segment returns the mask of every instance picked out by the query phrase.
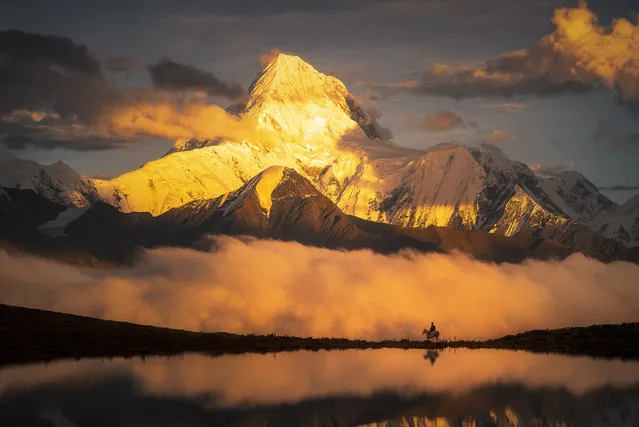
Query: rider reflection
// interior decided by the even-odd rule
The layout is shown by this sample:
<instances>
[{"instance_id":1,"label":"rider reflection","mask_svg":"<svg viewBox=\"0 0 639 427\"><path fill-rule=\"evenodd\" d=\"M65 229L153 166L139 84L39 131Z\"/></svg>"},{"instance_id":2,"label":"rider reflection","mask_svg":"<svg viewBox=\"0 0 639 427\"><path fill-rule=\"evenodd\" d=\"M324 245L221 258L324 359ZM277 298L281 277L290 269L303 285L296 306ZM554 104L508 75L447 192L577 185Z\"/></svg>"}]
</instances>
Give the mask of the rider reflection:
<instances>
[{"instance_id":1,"label":"rider reflection","mask_svg":"<svg viewBox=\"0 0 639 427\"><path fill-rule=\"evenodd\" d=\"M425 360L429 360L431 364L431 366L434 365L434 364L436 360L439 356L439 351L435 350L428 350L423 356L423 357Z\"/></svg>"}]
</instances>

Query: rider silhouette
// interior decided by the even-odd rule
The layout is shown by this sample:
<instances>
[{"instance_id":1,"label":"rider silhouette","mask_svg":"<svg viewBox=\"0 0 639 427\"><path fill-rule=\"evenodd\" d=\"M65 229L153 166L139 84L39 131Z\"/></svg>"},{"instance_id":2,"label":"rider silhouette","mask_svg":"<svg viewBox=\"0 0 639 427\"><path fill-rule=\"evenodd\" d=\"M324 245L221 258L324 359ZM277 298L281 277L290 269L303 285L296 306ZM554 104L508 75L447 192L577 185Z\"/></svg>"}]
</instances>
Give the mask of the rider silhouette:
<instances>
[{"instance_id":1,"label":"rider silhouette","mask_svg":"<svg viewBox=\"0 0 639 427\"><path fill-rule=\"evenodd\" d=\"M436 329L436 328L433 322L431 322L431 327L430 325L429 333L435 331Z\"/></svg>"}]
</instances>

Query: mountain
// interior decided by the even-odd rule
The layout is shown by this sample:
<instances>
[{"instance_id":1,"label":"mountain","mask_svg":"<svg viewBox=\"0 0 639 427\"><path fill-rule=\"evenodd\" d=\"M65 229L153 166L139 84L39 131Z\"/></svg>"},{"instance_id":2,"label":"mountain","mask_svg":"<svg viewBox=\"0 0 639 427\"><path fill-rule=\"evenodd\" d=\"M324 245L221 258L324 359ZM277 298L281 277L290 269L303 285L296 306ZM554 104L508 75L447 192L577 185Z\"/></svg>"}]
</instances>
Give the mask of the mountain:
<instances>
[{"instance_id":1,"label":"mountain","mask_svg":"<svg viewBox=\"0 0 639 427\"><path fill-rule=\"evenodd\" d=\"M253 120L258 128L273 136L269 141L236 141L221 139L212 141L178 140L166 156L148 163L141 168L111 180L95 182L103 200L125 211L150 212L157 215L194 200L213 198L238 188L261 171L269 167L278 165L292 168L308 177L332 163L340 154L335 145L339 137L361 124L372 137L377 136L373 123L340 81L333 77L323 75L298 57L281 54L265 68L251 86L248 100L243 106L237 107L237 113Z\"/></svg>"},{"instance_id":2,"label":"mountain","mask_svg":"<svg viewBox=\"0 0 639 427\"><path fill-rule=\"evenodd\" d=\"M16 247L48 256L55 252L58 259L80 262L128 264L136 260L139 247L181 246L209 250L214 242L206 236L223 234L275 239L337 249L371 249L377 252L390 253L405 249L413 249L422 252L439 252L462 251L476 258L496 262L520 262L528 258L554 259L567 257L572 250L549 239L522 236L510 237L484 232L457 231L451 228L410 228L368 221L344 214L332 201L320 193L311 182L293 169L280 167L271 167L260 173L237 190L213 199L194 201L156 216L146 213L123 213L111 205L99 203L89 209L63 207L52 203L31 191L12 189L7 192L17 200L26 199L32 204L14 204L14 218L20 218L20 208L30 212L37 201L51 206L50 210L39 210L49 213L32 221L18 233L4 233L0 228L0 237ZM0 217L4 225L13 223Z\"/></svg>"},{"instance_id":3,"label":"mountain","mask_svg":"<svg viewBox=\"0 0 639 427\"><path fill-rule=\"evenodd\" d=\"M41 165L33 161L18 159L0 143L0 187L25 189L32 190L50 200L65 206L75 206L79 207L90 205L99 199L97 192L90 179L78 173L62 162L58 162L51 165Z\"/></svg>"},{"instance_id":4,"label":"mountain","mask_svg":"<svg viewBox=\"0 0 639 427\"><path fill-rule=\"evenodd\" d=\"M156 216L194 200L208 200L237 189L261 171L271 166L282 166L294 169L314 184L319 191L333 201L344 213L368 220L410 227L446 226L462 230L476 230L506 234L539 232L549 226L552 230L548 234L571 246L575 245L573 233L554 232L560 228L575 228L598 212L609 208L612 204L584 179L545 179L538 177L523 163L511 161L496 147L487 145L479 148L471 148L453 144L443 144L427 150L410 150L380 139L373 122L339 80L321 73L298 57L281 54L271 62L251 85L247 102L232 109L235 114L253 119L258 127L278 136L267 143L224 140L207 141L189 140L178 141L167 155L136 170L109 181L94 181L104 201L126 212L149 212ZM535 206L533 214L519 217L522 197ZM582 200L586 191L591 193L587 200Z\"/></svg>"},{"instance_id":5,"label":"mountain","mask_svg":"<svg viewBox=\"0 0 639 427\"><path fill-rule=\"evenodd\" d=\"M264 170L237 190L212 199L194 201L154 217L146 213L122 213L107 205L101 204L88 211L70 224L64 231L74 238L85 238L84 247L90 247L91 242L110 240L114 246L107 248L107 252L120 252L124 249L132 255L130 248L137 245L151 247L155 246L176 245L199 247L207 242L201 238L209 234L244 235L282 240L293 240L304 244L332 248L355 249L369 248L381 252L394 252L403 248L411 248L423 251L439 251L436 246L404 235L382 236L364 230L317 190L312 184L293 169L276 166Z\"/></svg>"},{"instance_id":6,"label":"mountain","mask_svg":"<svg viewBox=\"0 0 639 427\"><path fill-rule=\"evenodd\" d=\"M540 175L539 183L541 188L560 209L567 216L583 223L587 223L593 220L601 214L614 210L616 204L598 191L597 187L581 174L575 171L564 171L564 172L553 174L549 176Z\"/></svg>"},{"instance_id":7,"label":"mountain","mask_svg":"<svg viewBox=\"0 0 639 427\"><path fill-rule=\"evenodd\" d=\"M512 237L553 239L562 246L592 254L613 253L620 249L620 244L600 236L587 227L592 218L614 209L614 205L580 174L547 177L537 176L526 164L508 159L496 146L468 147L453 143L441 144L426 150L408 149L381 138L374 123L339 79L322 74L297 56L279 54L260 74L250 87L247 102L228 109L235 115L254 123L261 136L259 140L237 140L222 138L206 141L192 139L177 141L166 155L111 180L89 179L62 165L43 166L14 159L0 183L9 187L32 188L39 194L63 206L83 207L100 200L125 213L138 213L142 223L151 223L149 215L160 219L179 217L183 224L194 224L209 215L216 220L207 224L210 233L244 233L288 240L287 227L296 226L291 233L296 240L333 247L365 246L364 241L378 249L378 240L361 237L354 218L411 229L447 227L460 232L483 232ZM312 223L303 224L304 218L280 217L276 209L272 220L261 214L264 207L255 189L279 175L280 170L290 192L303 200L322 201L321 208L304 204L315 216ZM43 231L59 236L76 217L87 219L93 214L76 210L51 223L43 224ZM230 199L237 200L239 215L222 215L220 210ZM325 218L342 218L334 225ZM236 191L249 191L243 198ZM228 212L236 212L233 207L225 206Z\"/></svg>"},{"instance_id":8,"label":"mountain","mask_svg":"<svg viewBox=\"0 0 639 427\"><path fill-rule=\"evenodd\" d=\"M616 239L624 243L629 246L639 246L639 194L612 211L603 213L592 221L592 227L607 237Z\"/></svg>"}]
</instances>

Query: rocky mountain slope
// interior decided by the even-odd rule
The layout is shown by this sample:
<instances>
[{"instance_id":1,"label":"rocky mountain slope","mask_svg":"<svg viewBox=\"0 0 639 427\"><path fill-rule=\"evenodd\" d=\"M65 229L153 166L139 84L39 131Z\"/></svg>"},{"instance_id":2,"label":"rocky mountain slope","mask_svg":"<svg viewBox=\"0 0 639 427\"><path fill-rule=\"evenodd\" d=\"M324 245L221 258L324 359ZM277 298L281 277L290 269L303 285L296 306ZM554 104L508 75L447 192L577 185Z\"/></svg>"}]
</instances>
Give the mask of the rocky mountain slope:
<instances>
[{"instance_id":1,"label":"rocky mountain slope","mask_svg":"<svg viewBox=\"0 0 639 427\"><path fill-rule=\"evenodd\" d=\"M33 161L20 159L15 156L0 143L0 187L15 188L32 190L52 201L64 206L85 206L90 205L99 199L96 189L89 178L78 173L62 162L58 162L51 165L41 165Z\"/></svg>"},{"instance_id":2,"label":"rocky mountain slope","mask_svg":"<svg viewBox=\"0 0 639 427\"><path fill-rule=\"evenodd\" d=\"M619 206L609 212L605 212L594 219L591 224L592 228L604 235L622 242L630 247L639 246L639 194L629 200L621 206Z\"/></svg>"},{"instance_id":3,"label":"rocky mountain slope","mask_svg":"<svg viewBox=\"0 0 639 427\"><path fill-rule=\"evenodd\" d=\"M571 254L572 250L549 239L522 236L508 237L486 232L457 231L451 228L410 228L368 221L344 214L333 202L319 192L312 183L291 168L271 167L262 172L238 189L213 199L194 201L158 216L147 213L124 213L105 203L99 203L75 217L79 208L65 208L52 203L30 191L12 189L8 193L16 200L28 199L29 203L13 203L6 206L8 212L13 212L6 218L0 218L8 228L0 229L0 238L34 252L50 255L55 247L77 260L80 254L86 254L94 259L118 264L134 262L139 247L182 246L208 250L216 242L207 237L211 235L239 235L299 242L304 244L339 249L371 249L385 254L403 249L413 249L422 252L446 252L458 250L480 259L498 262L519 262L529 258L562 258ZM15 228L22 209L29 210L38 200L51 208L46 215L31 222L18 233L4 232ZM25 234L31 237L25 241Z\"/></svg>"}]
</instances>

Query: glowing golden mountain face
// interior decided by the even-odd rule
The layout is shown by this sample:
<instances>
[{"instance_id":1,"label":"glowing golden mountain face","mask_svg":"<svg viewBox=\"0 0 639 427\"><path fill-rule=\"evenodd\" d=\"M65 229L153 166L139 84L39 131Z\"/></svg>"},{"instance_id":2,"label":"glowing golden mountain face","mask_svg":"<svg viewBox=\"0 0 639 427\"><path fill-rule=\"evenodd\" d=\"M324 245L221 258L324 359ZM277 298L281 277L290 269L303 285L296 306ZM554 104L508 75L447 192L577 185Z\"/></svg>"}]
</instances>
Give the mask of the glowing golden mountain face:
<instances>
[{"instance_id":1,"label":"glowing golden mountain face","mask_svg":"<svg viewBox=\"0 0 639 427\"><path fill-rule=\"evenodd\" d=\"M245 107L246 114L256 118L260 126L277 131L286 142L309 143L321 144L326 143L331 144L348 131L358 126L350 117L350 110L346 100L348 92L343 83L334 77L324 75L298 57L284 54L279 54L264 70L251 87L249 99Z\"/></svg>"},{"instance_id":2,"label":"glowing golden mountain face","mask_svg":"<svg viewBox=\"0 0 639 427\"><path fill-rule=\"evenodd\" d=\"M494 184L495 175L488 172L491 167L498 174L514 174L511 162L501 153L488 153L489 168L466 148L454 144L442 145L423 151L407 149L374 137L366 126L368 119L341 81L333 77L324 75L296 56L279 54L263 71L251 86L248 100L238 113L245 123L253 123L262 134L273 135L268 143L250 140L250 132L239 133L236 140L219 138L212 141L178 140L169 155L148 163L141 168L109 181L94 181L95 185L103 199L125 211L146 211L156 215L198 199L210 199L237 189L262 171L272 166L283 166L292 168L311 180L321 192L338 205L345 213L369 220L414 227L449 226L470 230L478 228L482 218L480 203L486 199L486 186L502 185L498 191L515 193L512 182ZM520 226L515 224L504 225L508 219L519 217L520 203L507 203L502 222L496 228L505 230L508 235L515 233ZM553 217L538 205L530 220ZM483 224L487 232L494 224Z\"/></svg>"}]
</instances>

